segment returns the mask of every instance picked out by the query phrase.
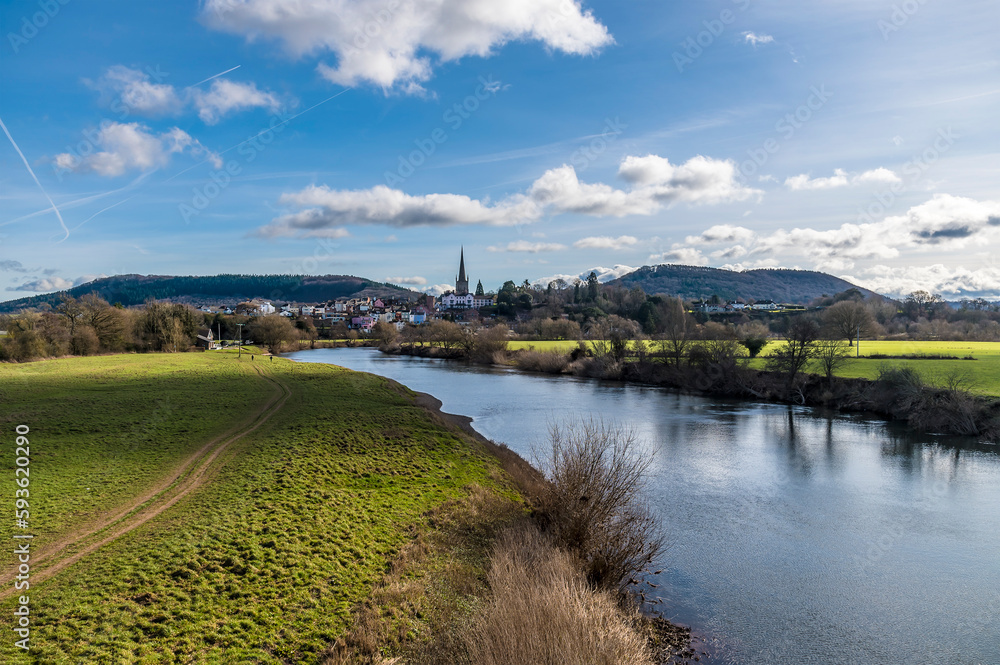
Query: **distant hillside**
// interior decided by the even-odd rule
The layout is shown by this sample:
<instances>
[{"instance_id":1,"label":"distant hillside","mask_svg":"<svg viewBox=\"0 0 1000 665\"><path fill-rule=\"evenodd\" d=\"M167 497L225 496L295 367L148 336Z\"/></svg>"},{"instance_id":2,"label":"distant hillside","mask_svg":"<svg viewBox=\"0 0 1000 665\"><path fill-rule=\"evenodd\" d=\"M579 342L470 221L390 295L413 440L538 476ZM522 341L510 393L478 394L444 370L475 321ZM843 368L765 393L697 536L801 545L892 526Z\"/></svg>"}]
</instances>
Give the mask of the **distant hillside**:
<instances>
[{"instance_id":1,"label":"distant hillside","mask_svg":"<svg viewBox=\"0 0 1000 665\"><path fill-rule=\"evenodd\" d=\"M783 269L762 269L740 272L712 268L677 265L646 266L610 282L630 288L638 285L648 294L676 295L686 299L696 300L717 295L724 299L734 299L773 300L777 302L803 304L823 295L832 295L855 287L868 296L871 292L834 276L820 272Z\"/></svg>"},{"instance_id":2,"label":"distant hillside","mask_svg":"<svg viewBox=\"0 0 1000 665\"><path fill-rule=\"evenodd\" d=\"M104 278L64 291L13 300L0 303L0 312L13 312L46 304L54 305L66 294L77 298L95 291L110 303L120 303L126 307L140 305L150 298L196 305L200 304L221 305L258 297L275 301L309 303L347 297L393 297L413 300L420 294L399 287L352 276L337 275L315 276L269 275L168 276L147 276L131 274Z\"/></svg>"}]
</instances>

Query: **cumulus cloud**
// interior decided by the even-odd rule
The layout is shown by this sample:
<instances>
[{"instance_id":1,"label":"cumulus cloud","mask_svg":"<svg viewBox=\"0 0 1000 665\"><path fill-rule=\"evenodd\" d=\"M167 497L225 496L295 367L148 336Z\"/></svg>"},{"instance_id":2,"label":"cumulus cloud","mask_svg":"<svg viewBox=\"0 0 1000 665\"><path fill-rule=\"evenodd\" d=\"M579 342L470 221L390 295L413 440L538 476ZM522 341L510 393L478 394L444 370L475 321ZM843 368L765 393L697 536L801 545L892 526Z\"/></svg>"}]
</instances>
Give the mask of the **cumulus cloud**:
<instances>
[{"instance_id":1,"label":"cumulus cloud","mask_svg":"<svg viewBox=\"0 0 1000 665\"><path fill-rule=\"evenodd\" d=\"M537 208L532 202L524 200L511 200L492 205L460 195L448 194L435 194L414 196L380 185L367 190L333 190L326 186L311 186L299 192L281 195L280 203L290 206L307 207L302 211L281 216L257 231L259 235L265 237L292 236L311 237L330 227L348 224L382 224L399 227L459 225L463 224L510 225L533 219L538 216Z\"/></svg>"},{"instance_id":2,"label":"cumulus cloud","mask_svg":"<svg viewBox=\"0 0 1000 665\"><path fill-rule=\"evenodd\" d=\"M207 0L202 7L202 20L212 28L245 36L249 41L277 39L292 56L334 54L337 64L319 63L318 72L329 81L346 87L368 82L385 89L396 88L409 92L421 91L420 84L430 78L436 64L471 56L487 57L509 41L537 41L554 50L576 55L590 55L614 41L608 31L578 0L511 0L501 3L490 0L308 0L290 3L285 0Z\"/></svg>"},{"instance_id":3,"label":"cumulus cloud","mask_svg":"<svg viewBox=\"0 0 1000 665\"><path fill-rule=\"evenodd\" d=\"M421 288L420 291L436 296L439 296L449 291L454 290L454 285L450 284L437 284Z\"/></svg>"},{"instance_id":4,"label":"cumulus cloud","mask_svg":"<svg viewBox=\"0 0 1000 665\"><path fill-rule=\"evenodd\" d=\"M216 124L224 115L253 108L264 108L273 112L281 108L282 103L274 93L258 89L254 82L242 83L223 78L214 79L207 91L192 87L179 91L169 84L154 82L148 73L121 65L116 65L109 68L97 82L88 84L114 100L110 102L112 110L125 115L132 114L150 116L174 115L193 107L205 124Z\"/></svg>"},{"instance_id":5,"label":"cumulus cloud","mask_svg":"<svg viewBox=\"0 0 1000 665\"><path fill-rule=\"evenodd\" d=\"M0 271L9 272L29 272L23 265L21 262L14 260L0 260Z\"/></svg>"},{"instance_id":6,"label":"cumulus cloud","mask_svg":"<svg viewBox=\"0 0 1000 665\"><path fill-rule=\"evenodd\" d=\"M114 110L154 116L176 113L184 106L184 102L172 85L152 81L148 73L121 65L116 65L109 68L97 82L89 84L94 88L109 96L116 96L120 103L113 103Z\"/></svg>"},{"instance_id":7,"label":"cumulus cloud","mask_svg":"<svg viewBox=\"0 0 1000 665\"><path fill-rule=\"evenodd\" d=\"M792 190L819 190L839 188L868 183L889 184L902 182L901 178L891 170L881 167L852 176L842 169L835 169L833 177L812 178L807 174L802 174L786 178L784 185Z\"/></svg>"},{"instance_id":8,"label":"cumulus cloud","mask_svg":"<svg viewBox=\"0 0 1000 665\"><path fill-rule=\"evenodd\" d=\"M118 176L130 171L147 171L167 166L173 154L186 152L197 157L205 155L217 169L221 166L221 158L208 150L198 141L182 130L176 127L160 134L154 134L147 126L137 123L125 123L109 122L101 126L95 142L99 150L82 157L69 153L58 154L55 158L55 165L61 169L79 172L94 172L103 176Z\"/></svg>"},{"instance_id":9,"label":"cumulus cloud","mask_svg":"<svg viewBox=\"0 0 1000 665\"><path fill-rule=\"evenodd\" d=\"M560 279L571 285L577 280L585 281L592 271L596 274L599 282L603 283L608 282L635 271L635 267L619 264L611 268L598 266L583 271L577 274L558 274L540 278L534 280L532 284L538 286L546 287L549 283Z\"/></svg>"},{"instance_id":10,"label":"cumulus cloud","mask_svg":"<svg viewBox=\"0 0 1000 665\"><path fill-rule=\"evenodd\" d=\"M675 247L670 250L662 253L651 255L648 260L652 263L660 264L664 263L699 266L707 264L707 259L698 249L686 247Z\"/></svg>"},{"instance_id":11,"label":"cumulus cloud","mask_svg":"<svg viewBox=\"0 0 1000 665\"><path fill-rule=\"evenodd\" d=\"M215 124L224 116L233 112L260 107L276 112L282 105L274 94L259 90L254 83L241 83L223 79L215 79L208 91L195 90L192 94L194 104L198 111L199 117L207 124Z\"/></svg>"},{"instance_id":12,"label":"cumulus cloud","mask_svg":"<svg viewBox=\"0 0 1000 665\"><path fill-rule=\"evenodd\" d=\"M495 252L507 252L534 253L564 250L567 246L556 243L545 243L541 242L533 243L528 241L521 240L508 243L506 246L489 246L486 251Z\"/></svg>"},{"instance_id":13,"label":"cumulus cloud","mask_svg":"<svg viewBox=\"0 0 1000 665\"><path fill-rule=\"evenodd\" d=\"M574 242L573 247L580 249L623 250L638 243L638 239L632 236L623 235L616 238L609 236L586 237Z\"/></svg>"},{"instance_id":14,"label":"cumulus cloud","mask_svg":"<svg viewBox=\"0 0 1000 665\"><path fill-rule=\"evenodd\" d=\"M780 259L794 263L809 261L815 269L839 272L853 269L857 261L884 261L901 257L903 253L912 254L966 250L978 246L990 247L1000 240L1000 203L940 194L900 215L887 217L881 221L863 224L847 223L832 229L797 228L758 234L742 226L716 225L699 235L686 237L685 243L673 245L670 251L650 257L651 261L704 265L706 252L714 260L739 261L741 265L768 265L768 261Z\"/></svg>"},{"instance_id":15,"label":"cumulus cloud","mask_svg":"<svg viewBox=\"0 0 1000 665\"><path fill-rule=\"evenodd\" d=\"M11 287L7 287L6 291L48 292L65 290L77 286L88 283L97 279L107 277L105 274L95 274L78 277L74 280L70 280L59 277L53 277L43 278L26 282L18 286Z\"/></svg>"},{"instance_id":16,"label":"cumulus cloud","mask_svg":"<svg viewBox=\"0 0 1000 665\"><path fill-rule=\"evenodd\" d=\"M402 285L410 285L421 286L426 285L428 280L421 276L413 276L409 277L389 277L385 279L385 282Z\"/></svg>"},{"instance_id":17,"label":"cumulus cloud","mask_svg":"<svg viewBox=\"0 0 1000 665\"><path fill-rule=\"evenodd\" d=\"M844 276L845 279L876 292L896 297L902 297L917 290L924 290L951 298L972 297L988 297L995 298L1000 291L1000 267L989 267L973 270L962 267L947 267L941 263L928 266L916 266L894 267L878 265L859 271L854 276Z\"/></svg>"},{"instance_id":18,"label":"cumulus cloud","mask_svg":"<svg viewBox=\"0 0 1000 665\"><path fill-rule=\"evenodd\" d=\"M765 34L761 34L759 35L751 31L747 31L742 33L746 43L751 44L755 49L758 44L765 44L772 43L774 40L773 36Z\"/></svg>"},{"instance_id":19,"label":"cumulus cloud","mask_svg":"<svg viewBox=\"0 0 1000 665\"><path fill-rule=\"evenodd\" d=\"M393 226L439 226L474 224L503 226L536 221L546 214L576 213L602 217L621 217L629 215L650 215L674 203L683 202L693 205L708 205L743 200L762 192L737 184L735 163L698 156L676 166L656 154L643 157L627 157L620 166L619 175L632 185L627 189L619 189L603 183L581 183L573 166L566 165L547 171L532 184L524 194L513 194L494 203L454 194L434 194L414 196L381 185L365 190L333 190L326 186L311 186L299 192L282 195L281 204L306 209L278 217L257 232L264 237L307 235L326 227L347 224L383 224Z\"/></svg>"}]
</instances>

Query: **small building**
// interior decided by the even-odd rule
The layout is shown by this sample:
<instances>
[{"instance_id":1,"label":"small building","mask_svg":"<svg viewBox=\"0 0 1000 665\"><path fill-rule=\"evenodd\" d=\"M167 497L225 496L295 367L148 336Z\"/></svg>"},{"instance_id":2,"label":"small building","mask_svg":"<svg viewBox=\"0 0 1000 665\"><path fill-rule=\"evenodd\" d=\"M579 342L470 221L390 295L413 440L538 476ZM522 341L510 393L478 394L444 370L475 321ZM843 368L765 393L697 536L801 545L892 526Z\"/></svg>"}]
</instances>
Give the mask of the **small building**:
<instances>
[{"instance_id":1,"label":"small building","mask_svg":"<svg viewBox=\"0 0 1000 665\"><path fill-rule=\"evenodd\" d=\"M218 347L214 340L214 335L210 327L203 327L198 329L196 339L196 346L199 348L204 348L208 350L212 350L218 348Z\"/></svg>"}]
</instances>

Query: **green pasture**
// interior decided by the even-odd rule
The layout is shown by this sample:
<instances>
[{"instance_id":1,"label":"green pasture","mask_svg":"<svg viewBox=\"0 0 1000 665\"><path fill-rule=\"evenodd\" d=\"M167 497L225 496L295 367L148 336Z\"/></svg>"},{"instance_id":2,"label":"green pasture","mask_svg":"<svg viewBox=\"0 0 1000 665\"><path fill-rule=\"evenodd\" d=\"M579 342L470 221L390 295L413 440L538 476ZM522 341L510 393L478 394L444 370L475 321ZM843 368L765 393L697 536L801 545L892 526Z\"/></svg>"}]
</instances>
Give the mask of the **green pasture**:
<instances>
[{"instance_id":1,"label":"green pasture","mask_svg":"<svg viewBox=\"0 0 1000 665\"><path fill-rule=\"evenodd\" d=\"M414 405L409 392L378 377L320 364L299 364L280 358L252 362L229 351L172 355L108 356L0 366L3 396L3 448L10 450L16 423L31 426L31 495L34 532L54 538L71 529L78 516L93 518L148 486L166 467L213 435L259 410L274 389L252 366L290 387L293 395L267 423L232 446L219 461L210 481L160 516L116 540L31 591L32 649L27 655L12 647L13 597L0 602L0 630L9 637L0 646L0 663L317 663L324 648L344 634L351 621L351 608L366 598L402 546L428 525L427 513L447 501L465 497L473 486L489 487L515 499L494 459ZM2 483L13 484L13 458L5 456ZM0 538L11 542L12 519L0 525ZM13 566L10 554L0 556L0 566ZM169 398L167 417L157 415Z\"/></svg>"}]
</instances>

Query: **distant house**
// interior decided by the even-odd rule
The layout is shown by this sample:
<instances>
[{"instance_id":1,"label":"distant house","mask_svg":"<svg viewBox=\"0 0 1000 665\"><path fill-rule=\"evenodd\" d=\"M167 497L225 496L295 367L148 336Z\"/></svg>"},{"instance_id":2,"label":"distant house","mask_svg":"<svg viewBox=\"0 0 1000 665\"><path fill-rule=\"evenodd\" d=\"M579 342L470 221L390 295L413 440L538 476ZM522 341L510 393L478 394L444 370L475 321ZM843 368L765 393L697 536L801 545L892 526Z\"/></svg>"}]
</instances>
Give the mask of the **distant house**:
<instances>
[{"instance_id":1,"label":"distant house","mask_svg":"<svg viewBox=\"0 0 1000 665\"><path fill-rule=\"evenodd\" d=\"M756 302L751 306L753 310L771 311L780 309L780 305L770 300Z\"/></svg>"},{"instance_id":2,"label":"distant house","mask_svg":"<svg viewBox=\"0 0 1000 665\"><path fill-rule=\"evenodd\" d=\"M218 348L217 344L214 341L214 335L210 327L203 327L198 329L197 333L196 342L197 347L209 350Z\"/></svg>"}]
</instances>

